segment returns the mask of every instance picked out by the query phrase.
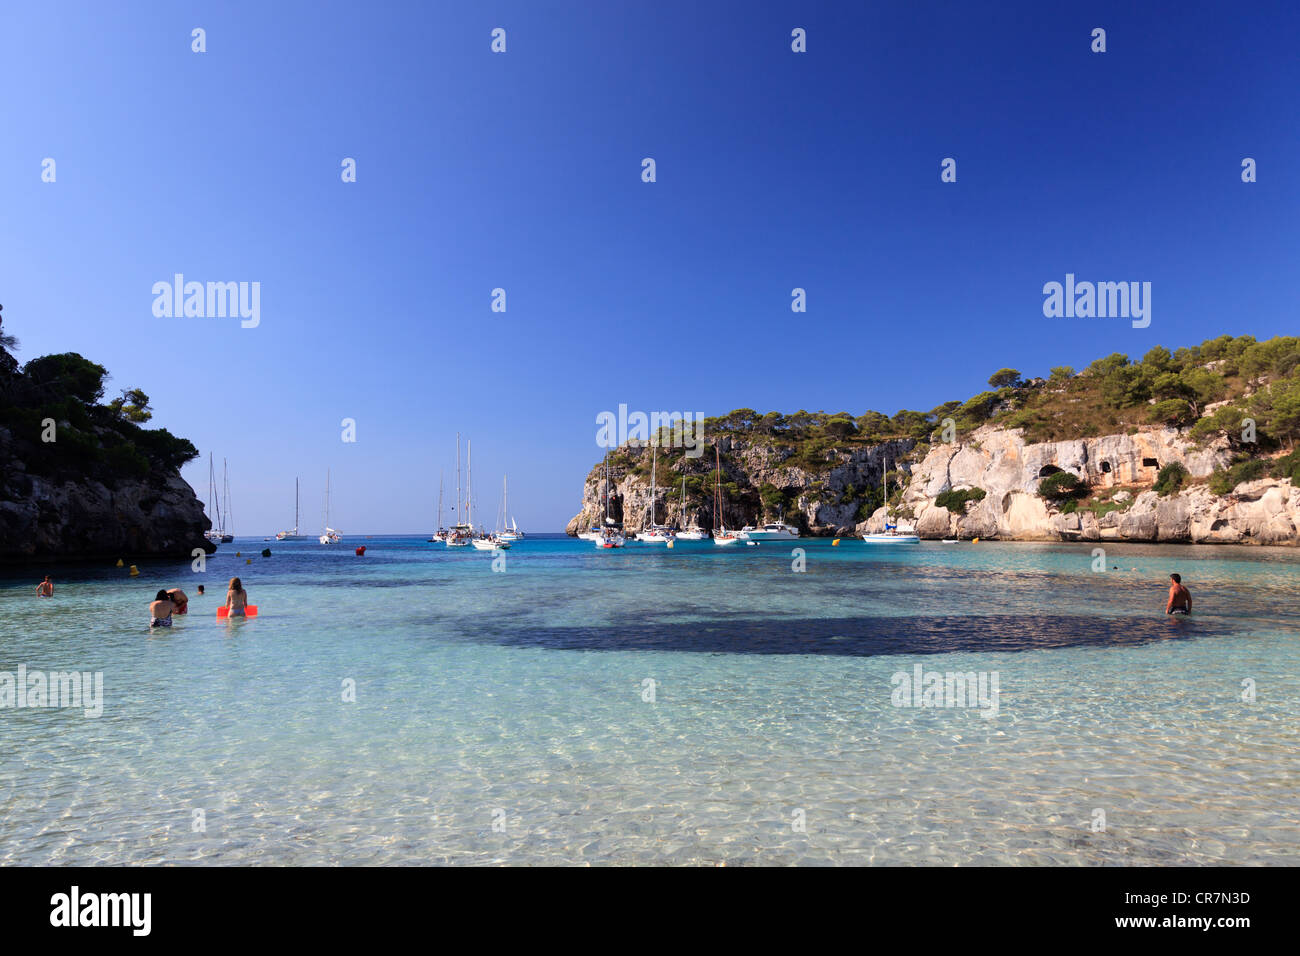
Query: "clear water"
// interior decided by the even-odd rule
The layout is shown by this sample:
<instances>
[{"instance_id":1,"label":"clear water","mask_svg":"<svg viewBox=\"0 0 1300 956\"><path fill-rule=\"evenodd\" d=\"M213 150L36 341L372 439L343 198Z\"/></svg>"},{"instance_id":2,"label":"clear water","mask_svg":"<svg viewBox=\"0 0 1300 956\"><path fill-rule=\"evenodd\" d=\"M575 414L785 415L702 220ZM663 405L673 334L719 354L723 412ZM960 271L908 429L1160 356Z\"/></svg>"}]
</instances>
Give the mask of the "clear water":
<instances>
[{"instance_id":1,"label":"clear water","mask_svg":"<svg viewBox=\"0 0 1300 956\"><path fill-rule=\"evenodd\" d=\"M378 536L333 547L243 539L221 548L200 576L185 563L142 563L138 579L121 569L56 567L56 599L36 600L33 573L0 577L0 669L103 671L106 705L98 720L72 710L0 709L0 864L243 863L312 864L520 863L1031 864L1300 862L1297 786L1300 781L1300 553L1285 549L1109 546L1106 573L1093 573L1090 547L985 543L887 548L802 540L808 571L793 574L790 543L724 550L708 544L602 551L571 539L527 540L507 554L505 572L493 572L490 554ZM891 704L891 675L919 664L930 670L999 673L1000 711L991 719L970 708L900 708ZM185 588L193 611L168 632L146 629L149 597L164 585ZM218 625L215 612L231 574L241 575L260 617ZM1168 571L1180 570L1196 598L1192 619L1161 615ZM356 681L356 703L342 701L345 678ZM1254 680L1256 700L1242 700L1244 679ZM647 677L655 682L655 701L642 700Z\"/></svg>"}]
</instances>

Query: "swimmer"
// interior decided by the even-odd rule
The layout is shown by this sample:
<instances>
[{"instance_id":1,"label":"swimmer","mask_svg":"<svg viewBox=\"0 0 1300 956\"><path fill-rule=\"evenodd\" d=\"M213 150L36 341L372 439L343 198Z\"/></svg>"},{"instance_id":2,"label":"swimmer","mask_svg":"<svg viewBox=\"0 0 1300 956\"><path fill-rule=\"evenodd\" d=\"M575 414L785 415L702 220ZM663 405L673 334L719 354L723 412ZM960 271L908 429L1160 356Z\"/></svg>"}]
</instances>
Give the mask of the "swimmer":
<instances>
[{"instance_id":1,"label":"swimmer","mask_svg":"<svg viewBox=\"0 0 1300 956\"><path fill-rule=\"evenodd\" d=\"M50 576L46 575L41 583L37 586L36 591L37 595L43 597L53 597L53 584Z\"/></svg>"},{"instance_id":2,"label":"swimmer","mask_svg":"<svg viewBox=\"0 0 1300 956\"><path fill-rule=\"evenodd\" d=\"M200 584L197 588L197 592L198 596L205 596L205 589L204 585Z\"/></svg>"},{"instance_id":3,"label":"swimmer","mask_svg":"<svg viewBox=\"0 0 1300 956\"><path fill-rule=\"evenodd\" d=\"M174 606L169 595L166 590L159 590L154 601L150 604L150 627L170 627L172 623L171 617Z\"/></svg>"},{"instance_id":4,"label":"swimmer","mask_svg":"<svg viewBox=\"0 0 1300 956\"><path fill-rule=\"evenodd\" d=\"M1190 592L1181 582L1180 574L1174 573L1170 575L1171 584L1165 614L1190 614L1192 603Z\"/></svg>"},{"instance_id":5,"label":"swimmer","mask_svg":"<svg viewBox=\"0 0 1300 956\"><path fill-rule=\"evenodd\" d=\"M242 617L246 615L247 593L243 588L241 580L237 577L233 577L229 583L226 604L230 617Z\"/></svg>"},{"instance_id":6,"label":"swimmer","mask_svg":"<svg viewBox=\"0 0 1300 956\"><path fill-rule=\"evenodd\" d=\"M167 589L167 592L174 606L174 613L180 615L187 614L188 598L184 592L178 588Z\"/></svg>"}]
</instances>

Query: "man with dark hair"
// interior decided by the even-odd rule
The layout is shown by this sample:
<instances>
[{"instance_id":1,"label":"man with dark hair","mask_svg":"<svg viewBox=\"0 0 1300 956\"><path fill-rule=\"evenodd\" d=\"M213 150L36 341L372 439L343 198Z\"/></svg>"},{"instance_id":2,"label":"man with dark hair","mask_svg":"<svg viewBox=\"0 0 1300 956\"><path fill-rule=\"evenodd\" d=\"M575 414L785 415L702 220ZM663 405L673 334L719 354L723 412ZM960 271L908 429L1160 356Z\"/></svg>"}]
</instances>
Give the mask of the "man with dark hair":
<instances>
[{"instance_id":1,"label":"man with dark hair","mask_svg":"<svg viewBox=\"0 0 1300 956\"><path fill-rule=\"evenodd\" d=\"M42 597L53 597L53 583L50 575L45 575L44 580L36 587L36 593Z\"/></svg>"},{"instance_id":2,"label":"man with dark hair","mask_svg":"<svg viewBox=\"0 0 1300 956\"><path fill-rule=\"evenodd\" d=\"M1180 574L1174 573L1170 575L1171 582L1166 609L1166 614L1190 614L1192 602L1190 592L1181 582Z\"/></svg>"}]
</instances>

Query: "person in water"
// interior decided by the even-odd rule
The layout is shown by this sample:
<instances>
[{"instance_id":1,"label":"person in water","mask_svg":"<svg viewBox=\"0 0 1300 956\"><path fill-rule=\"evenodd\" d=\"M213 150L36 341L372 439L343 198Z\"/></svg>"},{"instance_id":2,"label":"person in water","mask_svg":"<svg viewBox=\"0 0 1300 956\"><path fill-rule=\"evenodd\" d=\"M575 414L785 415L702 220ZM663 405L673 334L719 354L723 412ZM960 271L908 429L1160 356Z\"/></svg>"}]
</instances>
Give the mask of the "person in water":
<instances>
[{"instance_id":1,"label":"person in water","mask_svg":"<svg viewBox=\"0 0 1300 956\"><path fill-rule=\"evenodd\" d=\"M170 627L172 623L172 613L174 606L167 590L159 590L154 601L150 604L150 627Z\"/></svg>"},{"instance_id":2,"label":"person in water","mask_svg":"<svg viewBox=\"0 0 1300 956\"><path fill-rule=\"evenodd\" d=\"M230 617L246 616L247 594L243 588L240 578L234 576L229 583L226 602Z\"/></svg>"},{"instance_id":3,"label":"person in water","mask_svg":"<svg viewBox=\"0 0 1300 956\"><path fill-rule=\"evenodd\" d=\"M43 597L52 597L54 592L52 580L50 576L46 575L41 583L37 586L36 591L37 595Z\"/></svg>"},{"instance_id":4,"label":"person in water","mask_svg":"<svg viewBox=\"0 0 1300 956\"><path fill-rule=\"evenodd\" d=\"M201 584L197 586L197 594L202 597L205 593L205 586Z\"/></svg>"},{"instance_id":5,"label":"person in water","mask_svg":"<svg viewBox=\"0 0 1300 956\"><path fill-rule=\"evenodd\" d=\"M1181 582L1180 574L1174 573L1169 576L1171 582L1166 609L1166 614L1190 614L1192 603L1190 592Z\"/></svg>"},{"instance_id":6,"label":"person in water","mask_svg":"<svg viewBox=\"0 0 1300 956\"><path fill-rule=\"evenodd\" d=\"M178 588L171 588L167 592L175 607L174 613L180 615L187 614L188 598L184 592Z\"/></svg>"}]
</instances>

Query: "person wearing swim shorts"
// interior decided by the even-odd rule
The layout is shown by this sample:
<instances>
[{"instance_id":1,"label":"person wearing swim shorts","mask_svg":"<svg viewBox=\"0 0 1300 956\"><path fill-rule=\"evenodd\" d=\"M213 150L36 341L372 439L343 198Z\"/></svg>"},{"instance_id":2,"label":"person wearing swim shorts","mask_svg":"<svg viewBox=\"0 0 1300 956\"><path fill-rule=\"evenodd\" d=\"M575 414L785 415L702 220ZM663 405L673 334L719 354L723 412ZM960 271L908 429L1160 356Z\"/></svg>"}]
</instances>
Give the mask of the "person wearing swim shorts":
<instances>
[{"instance_id":1,"label":"person wearing swim shorts","mask_svg":"<svg viewBox=\"0 0 1300 956\"><path fill-rule=\"evenodd\" d=\"M241 580L237 577L233 577L229 583L226 604L230 617L242 617L246 615L247 593L243 588Z\"/></svg>"},{"instance_id":2,"label":"person wearing swim shorts","mask_svg":"<svg viewBox=\"0 0 1300 956\"><path fill-rule=\"evenodd\" d=\"M172 613L174 606L168 592L164 590L159 590L156 595L156 599L150 604L150 627L170 627L172 623Z\"/></svg>"},{"instance_id":3,"label":"person wearing swim shorts","mask_svg":"<svg viewBox=\"0 0 1300 956\"><path fill-rule=\"evenodd\" d=\"M37 586L36 591L37 595L43 597L52 597L54 592L52 580L50 576L46 575L41 583Z\"/></svg>"},{"instance_id":4,"label":"person wearing swim shorts","mask_svg":"<svg viewBox=\"0 0 1300 956\"><path fill-rule=\"evenodd\" d=\"M1171 582L1166 609L1166 615L1179 614L1189 615L1191 611L1192 601L1189 590L1181 582L1180 574L1174 573L1169 576Z\"/></svg>"}]
</instances>

